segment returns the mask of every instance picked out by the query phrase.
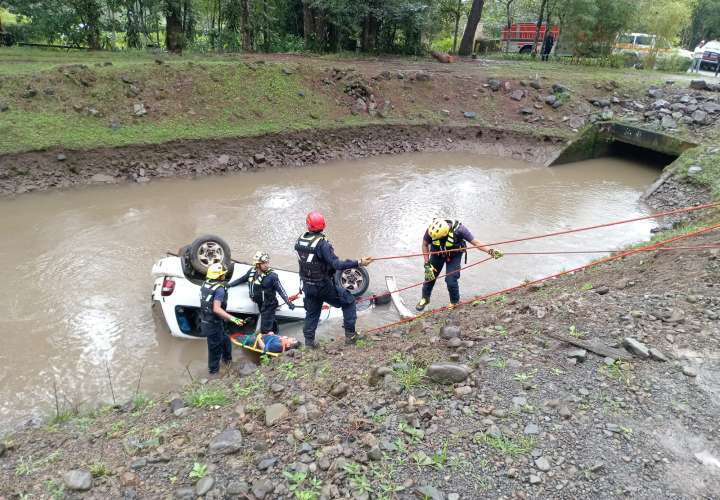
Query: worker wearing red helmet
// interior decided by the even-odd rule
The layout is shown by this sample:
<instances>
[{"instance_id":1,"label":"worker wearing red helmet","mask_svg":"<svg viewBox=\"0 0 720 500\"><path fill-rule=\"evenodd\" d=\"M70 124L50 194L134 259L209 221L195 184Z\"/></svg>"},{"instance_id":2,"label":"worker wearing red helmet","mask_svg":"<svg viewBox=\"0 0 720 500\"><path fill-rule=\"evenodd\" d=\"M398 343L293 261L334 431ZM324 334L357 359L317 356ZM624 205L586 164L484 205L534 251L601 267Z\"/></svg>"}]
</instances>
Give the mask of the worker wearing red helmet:
<instances>
[{"instance_id":1,"label":"worker wearing red helmet","mask_svg":"<svg viewBox=\"0 0 720 500\"><path fill-rule=\"evenodd\" d=\"M374 260L370 257L365 257L359 260L344 260L337 257L331 244L323 233L326 224L324 216L315 210L308 214L306 219L307 231L299 237L295 246L299 261L300 275L304 297L304 306L306 313L303 331L307 347L316 348L315 333L319 320L323 303L343 309L343 324L347 344L354 344L358 338L355 327L357 316L355 298L349 291L335 284L334 275L336 271L369 265Z\"/></svg>"}]
</instances>

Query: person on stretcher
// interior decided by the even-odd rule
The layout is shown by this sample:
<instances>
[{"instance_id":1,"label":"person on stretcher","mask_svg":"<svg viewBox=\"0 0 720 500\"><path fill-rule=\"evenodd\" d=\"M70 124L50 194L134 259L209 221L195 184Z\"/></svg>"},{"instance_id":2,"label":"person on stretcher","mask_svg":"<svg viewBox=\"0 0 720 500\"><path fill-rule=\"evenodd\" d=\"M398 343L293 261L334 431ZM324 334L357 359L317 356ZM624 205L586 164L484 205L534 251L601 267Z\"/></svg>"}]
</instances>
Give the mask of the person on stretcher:
<instances>
[{"instance_id":1,"label":"person on stretcher","mask_svg":"<svg viewBox=\"0 0 720 500\"><path fill-rule=\"evenodd\" d=\"M290 337L277 335L272 332L268 332L267 334L261 334L257 340L257 347L264 352L278 353L282 353L289 350L299 348L300 343L297 339Z\"/></svg>"}]
</instances>

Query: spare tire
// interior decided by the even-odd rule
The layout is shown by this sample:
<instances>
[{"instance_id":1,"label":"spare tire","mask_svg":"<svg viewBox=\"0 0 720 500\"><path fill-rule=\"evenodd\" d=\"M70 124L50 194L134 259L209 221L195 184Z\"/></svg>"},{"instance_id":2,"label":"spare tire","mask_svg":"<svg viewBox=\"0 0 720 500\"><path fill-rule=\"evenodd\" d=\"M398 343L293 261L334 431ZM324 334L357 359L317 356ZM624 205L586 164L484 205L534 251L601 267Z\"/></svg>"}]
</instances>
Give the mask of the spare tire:
<instances>
[{"instance_id":1,"label":"spare tire","mask_svg":"<svg viewBox=\"0 0 720 500\"><path fill-rule=\"evenodd\" d=\"M384 294L374 295L372 296L373 300L373 302L377 305L385 305L389 304L392 300L391 294L387 293L382 293Z\"/></svg>"},{"instance_id":2,"label":"spare tire","mask_svg":"<svg viewBox=\"0 0 720 500\"><path fill-rule=\"evenodd\" d=\"M335 281L336 285L348 290L353 296L358 297L364 294L368 290L370 279L369 274L364 267L357 267L335 272Z\"/></svg>"},{"instance_id":3,"label":"spare tire","mask_svg":"<svg viewBox=\"0 0 720 500\"><path fill-rule=\"evenodd\" d=\"M209 265L215 262L222 262L229 272L232 262L230 249L227 243L220 237L213 235L205 235L195 239L190 246L189 253L190 262L194 270L204 276L206 275Z\"/></svg>"},{"instance_id":4,"label":"spare tire","mask_svg":"<svg viewBox=\"0 0 720 500\"><path fill-rule=\"evenodd\" d=\"M195 277L196 272L192 265L190 261L190 245L185 245L178 250L178 256L180 259L183 272L188 279Z\"/></svg>"}]
</instances>

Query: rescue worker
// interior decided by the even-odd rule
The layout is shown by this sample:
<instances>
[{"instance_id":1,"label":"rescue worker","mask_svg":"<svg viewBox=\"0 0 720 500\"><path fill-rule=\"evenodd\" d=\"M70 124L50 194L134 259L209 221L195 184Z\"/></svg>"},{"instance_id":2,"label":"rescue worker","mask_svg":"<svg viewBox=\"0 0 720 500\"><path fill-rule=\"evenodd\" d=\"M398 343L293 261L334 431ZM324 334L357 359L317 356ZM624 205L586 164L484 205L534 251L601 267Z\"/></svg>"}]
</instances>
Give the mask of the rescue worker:
<instances>
[{"instance_id":1,"label":"rescue worker","mask_svg":"<svg viewBox=\"0 0 720 500\"><path fill-rule=\"evenodd\" d=\"M372 257L364 257L359 260L343 260L338 258L331 244L323 233L326 223L324 216L316 211L311 211L306 218L307 231L299 237L295 246L299 261L299 271L306 313L303 331L306 346L316 349L315 333L319 320L323 303L342 308L346 344L355 344L359 337L355 328L357 314L355 297L347 290L335 283L334 272L369 265L372 261Z\"/></svg>"},{"instance_id":2,"label":"rescue worker","mask_svg":"<svg viewBox=\"0 0 720 500\"><path fill-rule=\"evenodd\" d=\"M550 52L551 53L553 46L555 42L555 38L552 33L548 26L546 35L543 40L541 52L541 61L548 61Z\"/></svg>"},{"instance_id":3,"label":"rescue worker","mask_svg":"<svg viewBox=\"0 0 720 500\"><path fill-rule=\"evenodd\" d=\"M278 276L270 267L270 258L267 252L257 251L253 258L254 267L250 268L245 275L229 283L227 287L233 287L247 282L251 300L257 304L260 312L260 330L261 334L278 333L278 325L276 319L276 310L280 305L277 299L278 293L291 311L295 308L282 286Z\"/></svg>"},{"instance_id":4,"label":"rescue worker","mask_svg":"<svg viewBox=\"0 0 720 500\"><path fill-rule=\"evenodd\" d=\"M424 233L421 247L424 259L425 279L422 289L422 296L416 307L416 311L422 311L429 302L436 278L445 265L446 274L445 279L449 295L451 308L455 306L460 300L459 284L461 261L463 256L466 252L467 242L496 259L502 257L502 252L485 247L479 240L475 239L471 232L457 220L435 218Z\"/></svg>"},{"instance_id":5,"label":"rescue worker","mask_svg":"<svg viewBox=\"0 0 720 500\"><path fill-rule=\"evenodd\" d=\"M206 275L206 280L201 287L201 301L200 314L202 335L207 338L208 352L208 370L211 375L218 373L221 360L228 365L232 360L232 351L231 342L226 333L224 322L228 321L240 326L244 325L244 321L227 313L227 292L224 280L228 271L222 263L213 263L208 268Z\"/></svg>"}]
</instances>

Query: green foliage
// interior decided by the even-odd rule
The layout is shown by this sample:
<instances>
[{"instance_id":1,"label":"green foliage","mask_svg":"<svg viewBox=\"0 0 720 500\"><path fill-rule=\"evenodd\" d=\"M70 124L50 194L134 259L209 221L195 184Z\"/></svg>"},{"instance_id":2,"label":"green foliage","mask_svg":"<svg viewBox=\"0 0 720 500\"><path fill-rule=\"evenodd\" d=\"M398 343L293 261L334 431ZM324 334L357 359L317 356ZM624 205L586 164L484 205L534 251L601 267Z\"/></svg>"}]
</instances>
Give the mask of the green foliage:
<instances>
[{"instance_id":1,"label":"green foliage","mask_svg":"<svg viewBox=\"0 0 720 500\"><path fill-rule=\"evenodd\" d=\"M393 371L400 384L406 391L416 387L420 386L425 374L425 368L418 366L412 358L407 358L400 354L396 354L393 358Z\"/></svg>"},{"instance_id":2,"label":"green foliage","mask_svg":"<svg viewBox=\"0 0 720 500\"><path fill-rule=\"evenodd\" d=\"M191 470L188 475L188 479L197 480L201 479L207 475L208 469L207 464L195 462Z\"/></svg>"},{"instance_id":3,"label":"green foliage","mask_svg":"<svg viewBox=\"0 0 720 500\"><path fill-rule=\"evenodd\" d=\"M681 56L677 54L672 54L665 57L659 57L656 62L655 67L657 70L670 73L686 73L692 63L692 60L686 57Z\"/></svg>"},{"instance_id":4,"label":"green foliage","mask_svg":"<svg viewBox=\"0 0 720 500\"><path fill-rule=\"evenodd\" d=\"M102 462L96 462L91 465L90 468L91 475L95 478L103 477L108 476L112 473L106 464Z\"/></svg>"},{"instance_id":5,"label":"green foliage","mask_svg":"<svg viewBox=\"0 0 720 500\"><path fill-rule=\"evenodd\" d=\"M65 498L65 489L64 485L60 482L50 479L45 482L45 488L50 498L54 500L60 500Z\"/></svg>"},{"instance_id":6,"label":"green foliage","mask_svg":"<svg viewBox=\"0 0 720 500\"><path fill-rule=\"evenodd\" d=\"M284 471L283 474L290 483L289 488L290 491L294 496L296 500L317 500L319 499L322 487L322 482L320 479L313 477L309 477L306 472L296 472Z\"/></svg>"},{"instance_id":7,"label":"green foliage","mask_svg":"<svg viewBox=\"0 0 720 500\"><path fill-rule=\"evenodd\" d=\"M237 382L233 385L233 391L237 398L244 398L257 393L262 392L266 385L265 375L257 371L250 379L245 381L245 383Z\"/></svg>"},{"instance_id":8,"label":"green foliage","mask_svg":"<svg viewBox=\"0 0 720 500\"><path fill-rule=\"evenodd\" d=\"M494 437L488 434L476 434L474 441L478 444L485 444L491 448L496 450L502 454L508 456L513 457L530 453L535 448L535 440L531 437L522 436L514 439L509 437L503 436Z\"/></svg>"},{"instance_id":9,"label":"green foliage","mask_svg":"<svg viewBox=\"0 0 720 500\"><path fill-rule=\"evenodd\" d=\"M205 408L215 406L223 406L228 405L231 401L226 391L222 388L216 388L209 386L204 386L195 389L187 395L186 402L191 406L199 408Z\"/></svg>"}]
</instances>

